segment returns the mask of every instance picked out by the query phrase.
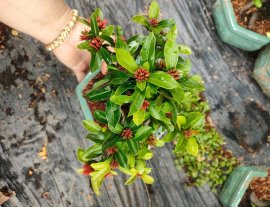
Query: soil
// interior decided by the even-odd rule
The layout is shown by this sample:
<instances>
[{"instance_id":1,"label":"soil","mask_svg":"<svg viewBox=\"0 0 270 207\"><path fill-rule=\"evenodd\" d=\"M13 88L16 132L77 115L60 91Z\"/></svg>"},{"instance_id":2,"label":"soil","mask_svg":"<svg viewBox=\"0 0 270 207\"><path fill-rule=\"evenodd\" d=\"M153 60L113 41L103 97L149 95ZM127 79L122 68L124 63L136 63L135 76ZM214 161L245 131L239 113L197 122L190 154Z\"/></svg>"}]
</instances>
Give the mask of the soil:
<instances>
[{"instance_id":1,"label":"soil","mask_svg":"<svg viewBox=\"0 0 270 207\"><path fill-rule=\"evenodd\" d=\"M239 25L243 27L251 30L262 35L266 35L267 32L270 32L270 2L267 2L263 8L258 9L254 6L251 7L243 12L242 12L244 7L252 1L250 0L232 0L232 2L237 21ZM254 23L249 26L249 23L253 14L258 11L259 9L259 14L258 18L254 21Z\"/></svg>"},{"instance_id":2,"label":"soil","mask_svg":"<svg viewBox=\"0 0 270 207\"><path fill-rule=\"evenodd\" d=\"M92 102L88 100L87 99L87 103L89 108L92 113L92 114L97 110L105 111L106 103L104 101L96 102ZM91 90L95 82L96 82L102 79L105 76L101 73L99 73L96 77L89 81L89 82L83 90L83 95L86 95L89 90Z\"/></svg>"},{"instance_id":3,"label":"soil","mask_svg":"<svg viewBox=\"0 0 270 207\"><path fill-rule=\"evenodd\" d=\"M7 40L7 36L9 29L9 27L8 27L2 23L0 21L0 53L5 47L5 41Z\"/></svg>"},{"instance_id":4,"label":"soil","mask_svg":"<svg viewBox=\"0 0 270 207\"><path fill-rule=\"evenodd\" d=\"M268 170L268 176L266 177L262 177L254 178L250 184L243 197L240 204L239 203L239 207L252 207L250 198L252 193L254 193L258 199L258 200L263 201L270 201L270 170Z\"/></svg>"}]
</instances>

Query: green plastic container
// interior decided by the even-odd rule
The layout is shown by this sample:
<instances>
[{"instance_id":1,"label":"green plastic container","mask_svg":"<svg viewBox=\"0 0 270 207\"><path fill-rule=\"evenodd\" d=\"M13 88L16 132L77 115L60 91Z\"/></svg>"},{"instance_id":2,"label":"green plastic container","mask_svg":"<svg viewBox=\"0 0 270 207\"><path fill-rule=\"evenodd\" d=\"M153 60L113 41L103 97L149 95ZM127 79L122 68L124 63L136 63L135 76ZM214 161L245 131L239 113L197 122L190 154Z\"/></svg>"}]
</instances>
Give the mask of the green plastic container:
<instances>
[{"instance_id":1,"label":"green plastic container","mask_svg":"<svg viewBox=\"0 0 270 207\"><path fill-rule=\"evenodd\" d=\"M262 89L262 90L270 99L270 45L269 45L260 52L256 60L254 68L253 75L255 79L258 83Z\"/></svg>"},{"instance_id":2,"label":"green plastic container","mask_svg":"<svg viewBox=\"0 0 270 207\"><path fill-rule=\"evenodd\" d=\"M98 70L94 72L93 73L89 72L84 79L80 82L76 88L76 94L79 100L85 119L93 120L93 117L91 112L87 104L87 102L85 98L83 96L82 92L83 90L89 82L92 79L101 71L99 70Z\"/></svg>"},{"instance_id":3,"label":"green plastic container","mask_svg":"<svg viewBox=\"0 0 270 207\"><path fill-rule=\"evenodd\" d=\"M220 195L220 200L223 206L224 207L237 207L238 205L241 201L244 194L253 178L258 177L265 177L268 175L267 171L258 167L254 166L240 166L235 169L231 174L225 184Z\"/></svg>"},{"instance_id":4,"label":"green plastic container","mask_svg":"<svg viewBox=\"0 0 270 207\"><path fill-rule=\"evenodd\" d=\"M254 51L258 50L262 47L270 43L270 38L267 37L254 32L238 25L234 12L231 0L217 0L213 7L213 15L218 33L222 41L231 45L247 51Z\"/></svg>"}]
</instances>

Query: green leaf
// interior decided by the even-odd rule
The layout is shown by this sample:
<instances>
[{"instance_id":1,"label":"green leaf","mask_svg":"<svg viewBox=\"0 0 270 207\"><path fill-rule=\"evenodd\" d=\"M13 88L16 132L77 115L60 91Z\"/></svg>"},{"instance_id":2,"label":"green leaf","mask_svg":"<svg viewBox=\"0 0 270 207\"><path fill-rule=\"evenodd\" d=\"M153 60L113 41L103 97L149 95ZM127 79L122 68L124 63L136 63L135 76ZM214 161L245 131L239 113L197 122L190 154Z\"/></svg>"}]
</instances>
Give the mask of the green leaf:
<instances>
[{"instance_id":1,"label":"green leaf","mask_svg":"<svg viewBox=\"0 0 270 207\"><path fill-rule=\"evenodd\" d=\"M119 36L123 36L123 31L121 27L122 26L117 25L119 26L116 26L116 35Z\"/></svg>"},{"instance_id":2,"label":"green leaf","mask_svg":"<svg viewBox=\"0 0 270 207\"><path fill-rule=\"evenodd\" d=\"M125 183L125 185L129 185L135 182L137 176L138 175L135 174L131 175Z\"/></svg>"},{"instance_id":3,"label":"green leaf","mask_svg":"<svg viewBox=\"0 0 270 207\"><path fill-rule=\"evenodd\" d=\"M172 69L176 67L178 61L179 51L178 46L175 40L171 38L167 40L164 47L164 55L166 64L166 68L168 69Z\"/></svg>"},{"instance_id":4,"label":"green leaf","mask_svg":"<svg viewBox=\"0 0 270 207\"><path fill-rule=\"evenodd\" d=\"M140 45L140 43L136 41L132 41L132 42L128 44L129 50L131 54L134 54L136 52Z\"/></svg>"},{"instance_id":5,"label":"green leaf","mask_svg":"<svg viewBox=\"0 0 270 207\"><path fill-rule=\"evenodd\" d=\"M83 120L83 123L82 121L84 128L85 128L90 132L97 132L101 131L101 127L96 123L92 120Z\"/></svg>"},{"instance_id":6,"label":"green leaf","mask_svg":"<svg viewBox=\"0 0 270 207\"><path fill-rule=\"evenodd\" d=\"M89 45L89 41L85 41L76 46L80 49L84 49L92 51L90 52L95 52L93 48L90 46Z\"/></svg>"},{"instance_id":7,"label":"green leaf","mask_svg":"<svg viewBox=\"0 0 270 207\"><path fill-rule=\"evenodd\" d=\"M193 137L192 137L188 139L186 147L187 152L192 155L197 156L198 154L198 145L196 139Z\"/></svg>"},{"instance_id":8,"label":"green leaf","mask_svg":"<svg viewBox=\"0 0 270 207\"><path fill-rule=\"evenodd\" d=\"M136 15L132 17L132 21L136 23L138 23L142 25L147 27L148 29L150 26L150 25L147 19L147 18L142 15Z\"/></svg>"},{"instance_id":9,"label":"green leaf","mask_svg":"<svg viewBox=\"0 0 270 207\"><path fill-rule=\"evenodd\" d=\"M146 92L145 97L148 99L152 98L152 96L156 94L158 89L158 87L154 85L150 84L147 84L146 88Z\"/></svg>"},{"instance_id":10,"label":"green leaf","mask_svg":"<svg viewBox=\"0 0 270 207\"><path fill-rule=\"evenodd\" d=\"M113 127L117 124L120 119L121 114L120 109L120 107L114 103L110 101L108 101L106 105L106 109L105 114L106 112L106 118L108 122L109 125Z\"/></svg>"},{"instance_id":11,"label":"green leaf","mask_svg":"<svg viewBox=\"0 0 270 207\"><path fill-rule=\"evenodd\" d=\"M141 44L145 38L145 36L143 35L135 35L131 37L127 40L128 45L129 44L134 41L135 41Z\"/></svg>"},{"instance_id":12,"label":"green leaf","mask_svg":"<svg viewBox=\"0 0 270 207\"><path fill-rule=\"evenodd\" d=\"M111 84L115 85L119 85L125 83L129 78L127 74L121 71L114 71L110 73Z\"/></svg>"},{"instance_id":13,"label":"green leaf","mask_svg":"<svg viewBox=\"0 0 270 207\"><path fill-rule=\"evenodd\" d=\"M110 88L104 87L106 88L96 89L92 90L85 95L85 97L91 101L101 101L106 100L110 97L111 93L111 92Z\"/></svg>"},{"instance_id":14,"label":"green leaf","mask_svg":"<svg viewBox=\"0 0 270 207\"><path fill-rule=\"evenodd\" d=\"M189 78L184 78L180 80L180 85L184 88L188 90L194 90L199 92L200 91L204 91L204 86L197 81L193 80Z\"/></svg>"},{"instance_id":15,"label":"green leaf","mask_svg":"<svg viewBox=\"0 0 270 207\"><path fill-rule=\"evenodd\" d=\"M115 153L115 157L120 166L124 168L128 168L127 161L128 161L126 156L125 153L120 150L119 150Z\"/></svg>"},{"instance_id":16,"label":"green leaf","mask_svg":"<svg viewBox=\"0 0 270 207\"><path fill-rule=\"evenodd\" d=\"M169 39L176 41L174 40L176 40L177 32L177 28L175 24L171 29L166 36L167 41Z\"/></svg>"},{"instance_id":17,"label":"green leaf","mask_svg":"<svg viewBox=\"0 0 270 207\"><path fill-rule=\"evenodd\" d=\"M199 112L192 112L188 113L185 117L186 117L186 122L183 126L184 129L189 129L187 128L196 129L200 129L204 126L205 120L204 114L203 114Z\"/></svg>"},{"instance_id":18,"label":"green leaf","mask_svg":"<svg viewBox=\"0 0 270 207\"><path fill-rule=\"evenodd\" d=\"M154 65L155 61L155 49L156 41L154 33L151 32L146 38L142 47L140 54L141 58L140 60L140 64L142 65L146 62L148 62L151 69Z\"/></svg>"},{"instance_id":19,"label":"green leaf","mask_svg":"<svg viewBox=\"0 0 270 207\"><path fill-rule=\"evenodd\" d=\"M87 135L86 138L96 143L101 144L102 144L105 138L103 133L91 133Z\"/></svg>"},{"instance_id":20,"label":"green leaf","mask_svg":"<svg viewBox=\"0 0 270 207\"><path fill-rule=\"evenodd\" d=\"M185 137L184 137L182 133L181 133L177 141L175 149L175 153L181 152L184 151L185 147L186 147L187 141Z\"/></svg>"},{"instance_id":21,"label":"green leaf","mask_svg":"<svg viewBox=\"0 0 270 207\"><path fill-rule=\"evenodd\" d=\"M85 151L84 152L82 156L81 155L81 159L80 161L84 162L88 162L92 160L92 159L97 157L101 155L102 153L102 146L98 144L96 144L92 146Z\"/></svg>"},{"instance_id":22,"label":"green leaf","mask_svg":"<svg viewBox=\"0 0 270 207\"><path fill-rule=\"evenodd\" d=\"M130 53L130 52L120 48L115 48L116 56L117 59L120 65L126 69L133 74L138 68L139 67L134 59Z\"/></svg>"},{"instance_id":23,"label":"green leaf","mask_svg":"<svg viewBox=\"0 0 270 207\"><path fill-rule=\"evenodd\" d=\"M108 78L104 78L94 83L90 91L96 89L100 88L101 86L104 87L106 83L107 83L111 80Z\"/></svg>"},{"instance_id":24,"label":"green leaf","mask_svg":"<svg viewBox=\"0 0 270 207\"><path fill-rule=\"evenodd\" d=\"M92 14L90 18L91 24L91 32L93 37L95 37L99 35L99 29L96 18L94 14Z\"/></svg>"},{"instance_id":25,"label":"green leaf","mask_svg":"<svg viewBox=\"0 0 270 207\"><path fill-rule=\"evenodd\" d=\"M173 131L168 133L161 139L165 142L169 142L173 141L176 136L177 132L178 131Z\"/></svg>"},{"instance_id":26,"label":"green leaf","mask_svg":"<svg viewBox=\"0 0 270 207\"><path fill-rule=\"evenodd\" d=\"M100 52L101 51L98 51L90 54L92 55L91 59L90 64L89 66L91 71L94 72L97 70L99 70L101 68L102 58L103 58Z\"/></svg>"},{"instance_id":27,"label":"green leaf","mask_svg":"<svg viewBox=\"0 0 270 207\"><path fill-rule=\"evenodd\" d=\"M129 148L134 155L136 155L138 152L138 147L139 149L138 142L133 139L129 139L128 138L127 143L129 147Z\"/></svg>"},{"instance_id":28,"label":"green leaf","mask_svg":"<svg viewBox=\"0 0 270 207\"><path fill-rule=\"evenodd\" d=\"M129 46L123 41L122 36L117 36L115 46L117 48L125 49L123 50L129 51Z\"/></svg>"},{"instance_id":29,"label":"green leaf","mask_svg":"<svg viewBox=\"0 0 270 207\"><path fill-rule=\"evenodd\" d=\"M192 54L192 51L191 50L188 46L180 44L178 45L179 49L179 52L182 54L188 55Z\"/></svg>"},{"instance_id":30,"label":"green leaf","mask_svg":"<svg viewBox=\"0 0 270 207\"><path fill-rule=\"evenodd\" d=\"M122 94L126 91L132 89L134 89L135 85L135 81L129 81L127 82L126 82L118 87L116 90L114 95L115 95L117 96Z\"/></svg>"},{"instance_id":31,"label":"green leaf","mask_svg":"<svg viewBox=\"0 0 270 207\"><path fill-rule=\"evenodd\" d=\"M171 90L170 91L173 97L176 101L179 105L183 100L185 96L185 94L182 88L180 87L182 86L179 86Z\"/></svg>"},{"instance_id":32,"label":"green leaf","mask_svg":"<svg viewBox=\"0 0 270 207\"><path fill-rule=\"evenodd\" d=\"M141 91L145 91L144 90L146 86L146 81L140 82L137 81L136 83L137 89L138 87Z\"/></svg>"},{"instance_id":33,"label":"green leaf","mask_svg":"<svg viewBox=\"0 0 270 207\"><path fill-rule=\"evenodd\" d=\"M252 0L254 5L258 8L261 8L262 6L262 1L260 0Z\"/></svg>"},{"instance_id":34,"label":"green leaf","mask_svg":"<svg viewBox=\"0 0 270 207\"><path fill-rule=\"evenodd\" d=\"M77 152L77 156L78 160L81 160L79 161L84 162L84 159L83 161L82 157L85 151L81 148L78 148Z\"/></svg>"},{"instance_id":35,"label":"green leaf","mask_svg":"<svg viewBox=\"0 0 270 207\"><path fill-rule=\"evenodd\" d=\"M148 175L144 174L141 176L141 177L144 183L149 184L153 184L154 182L154 178Z\"/></svg>"},{"instance_id":36,"label":"green leaf","mask_svg":"<svg viewBox=\"0 0 270 207\"><path fill-rule=\"evenodd\" d=\"M116 104L121 106L122 105L126 103L130 103L132 100L132 96L122 95L117 95L119 96L114 95L112 96L111 96L110 100Z\"/></svg>"},{"instance_id":37,"label":"green leaf","mask_svg":"<svg viewBox=\"0 0 270 207\"><path fill-rule=\"evenodd\" d=\"M107 149L115 146L117 142L121 140L121 137L118 135L115 135L108 137L105 141L102 146L102 150L103 152Z\"/></svg>"},{"instance_id":38,"label":"green leaf","mask_svg":"<svg viewBox=\"0 0 270 207\"><path fill-rule=\"evenodd\" d=\"M107 35L100 35L99 37L110 44L111 46L115 46L113 45L115 44L113 39L111 37Z\"/></svg>"},{"instance_id":39,"label":"green leaf","mask_svg":"<svg viewBox=\"0 0 270 207\"><path fill-rule=\"evenodd\" d=\"M159 5L157 1L152 1L151 5L150 6L148 16L149 14L149 19L158 19L160 11Z\"/></svg>"},{"instance_id":40,"label":"green leaf","mask_svg":"<svg viewBox=\"0 0 270 207\"><path fill-rule=\"evenodd\" d=\"M89 21L85 20L87 19L79 18L78 21L85 25L88 25L86 26L91 27L91 23L90 25Z\"/></svg>"},{"instance_id":41,"label":"green leaf","mask_svg":"<svg viewBox=\"0 0 270 207\"><path fill-rule=\"evenodd\" d=\"M133 100L131 105L130 108L128 115L128 117L132 115L142 107L144 101L145 95L143 92L135 88L135 92L133 93L132 98Z\"/></svg>"},{"instance_id":42,"label":"green leaf","mask_svg":"<svg viewBox=\"0 0 270 207\"><path fill-rule=\"evenodd\" d=\"M100 49L100 52L104 60L108 65L112 64L112 62L110 54L107 50L108 49L103 48L102 46Z\"/></svg>"},{"instance_id":43,"label":"green leaf","mask_svg":"<svg viewBox=\"0 0 270 207\"><path fill-rule=\"evenodd\" d=\"M135 134L135 140L140 141L142 141L149 137L152 132L152 128L149 126L143 126L139 128Z\"/></svg>"},{"instance_id":44,"label":"green leaf","mask_svg":"<svg viewBox=\"0 0 270 207\"><path fill-rule=\"evenodd\" d=\"M105 35L110 36L113 34L114 30L114 25L109 25L102 31L101 35Z\"/></svg>"},{"instance_id":45,"label":"green leaf","mask_svg":"<svg viewBox=\"0 0 270 207\"><path fill-rule=\"evenodd\" d=\"M175 24L175 20L173 19L163 19L165 20L161 20L158 24L157 28L161 29L162 30L166 28L170 28L174 26Z\"/></svg>"},{"instance_id":46,"label":"green leaf","mask_svg":"<svg viewBox=\"0 0 270 207\"><path fill-rule=\"evenodd\" d=\"M105 112L100 110L95 110L94 115L94 119L101 123L106 124L107 124L107 121Z\"/></svg>"},{"instance_id":47,"label":"green leaf","mask_svg":"<svg viewBox=\"0 0 270 207\"><path fill-rule=\"evenodd\" d=\"M98 18L99 16L100 20L103 20L103 14L100 8L96 8L98 9L95 9L94 13L96 18Z\"/></svg>"},{"instance_id":48,"label":"green leaf","mask_svg":"<svg viewBox=\"0 0 270 207\"><path fill-rule=\"evenodd\" d=\"M173 77L166 73L161 71L156 71L158 72L151 73L150 78L149 76L148 82L157 86L167 89L172 89L178 87L178 83L177 82Z\"/></svg>"},{"instance_id":49,"label":"green leaf","mask_svg":"<svg viewBox=\"0 0 270 207\"><path fill-rule=\"evenodd\" d=\"M120 134L122 132L123 128L124 127L120 124L118 123L114 126L110 126L112 125L108 124L108 129L109 127L110 131L116 134Z\"/></svg>"},{"instance_id":50,"label":"green leaf","mask_svg":"<svg viewBox=\"0 0 270 207\"><path fill-rule=\"evenodd\" d=\"M185 116L177 116L177 125L180 130L182 126L183 125L186 123L186 119Z\"/></svg>"},{"instance_id":51,"label":"green leaf","mask_svg":"<svg viewBox=\"0 0 270 207\"><path fill-rule=\"evenodd\" d=\"M138 126L142 124L144 122L145 118L145 113L146 113L144 109L139 109L138 111L133 114L133 122Z\"/></svg>"}]
</instances>

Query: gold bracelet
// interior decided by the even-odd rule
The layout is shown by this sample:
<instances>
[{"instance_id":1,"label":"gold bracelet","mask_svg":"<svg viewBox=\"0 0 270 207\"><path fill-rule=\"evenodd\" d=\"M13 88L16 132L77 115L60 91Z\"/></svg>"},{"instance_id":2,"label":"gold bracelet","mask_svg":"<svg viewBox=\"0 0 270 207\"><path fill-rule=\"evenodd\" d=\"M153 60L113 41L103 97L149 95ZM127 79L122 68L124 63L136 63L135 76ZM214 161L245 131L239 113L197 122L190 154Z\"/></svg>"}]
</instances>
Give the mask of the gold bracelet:
<instances>
[{"instance_id":1,"label":"gold bracelet","mask_svg":"<svg viewBox=\"0 0 270 207\"><path fill-rule=\"evenodd\" d=\"M72 17L71 21L67 24L60 34L54 41L50 43L45 45L45 48L49 51L51 51L55 49L63 43L65 39L69 37L69 36L72 31L72 29L75 25L78 19L78 11L74 9L73 10Z\"/></svg>"}]
</instances>

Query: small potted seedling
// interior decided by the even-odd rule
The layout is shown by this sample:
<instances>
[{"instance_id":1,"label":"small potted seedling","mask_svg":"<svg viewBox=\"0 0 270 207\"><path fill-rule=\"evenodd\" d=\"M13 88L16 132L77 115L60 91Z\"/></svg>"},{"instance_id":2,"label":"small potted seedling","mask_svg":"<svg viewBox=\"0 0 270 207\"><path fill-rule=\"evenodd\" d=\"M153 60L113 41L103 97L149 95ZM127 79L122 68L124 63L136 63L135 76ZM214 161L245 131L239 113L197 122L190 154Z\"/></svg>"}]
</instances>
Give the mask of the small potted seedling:
<instances>
[{"instance_id":1,"label":"small potted seedling","mask_svg":"<svg viewBox=\"0 0 270 207\"><path fill-rule=\"evenodd\" d=\"M117 175L116 169L129 176L125 184L131 184L139 177L147 184L152 184L155 180L149 175L152 169L147 166L147 160L151 159L153 155L152 150L157 147L161 147L167 142L176 142L175 152L186 151L194 156L198 155L198 145L196 139L193 135L204 126L205 114L194 110L194 102L200 101L200 94L204 89L200 76L189 74L190 66L190 60L185 56L191 54L191 50L187 46L176 43L177 31L174 19L160 19L160 10L158 2L154 1L150 5L148 15L137 15L132 18L133 21L142 25L146 28L147 34L137 34L131 37L126 37L121 27L111 25L107 26L107 22L99 8L90 16L89 20L80 20L90 28L82 32L81 38L82 42L78 47L90 52L92 57L90 65L91 70L84 80L77 86L77 92L85 118L83 125L88 131L87 139L91 140L92 146L78 149L78 159L85 164L79 171L85 175L90 176L93 189L96 194L100 194L100 187L104 179L109 175ZM100 73L101 62L106 61L108 70L105 75ZM166 135L161 138L161 134Z\"/></svg>"},{"instance_id":2,"label":"small potted seedling","mask_svg":"<svg viewBox=\"0 0 270 207\"><path fill-rule=\"evenodd\" d=\"M220 37L223 41L236 47L249 51L254 51L259 49L270 42L270 2L269 0L217 0L213 8L213 14L216 25L217 30Z\"/></svg>"},{"instance_id":3,"label":"small potted seedling","mask_svg":"<svg viewBox=\"0 0 270 207\"><path fill-rule=\"evenodd\" d=\"M229 178L226 182L222 190L220 197L221 202L224 207L236 207L240 204L243 206L248 206L250 205L258 207L264 207L269 206L270 202L270 176L269 171L255 166L241 166L236 168L232 173Z\"/></svg>"}]
</instances>

